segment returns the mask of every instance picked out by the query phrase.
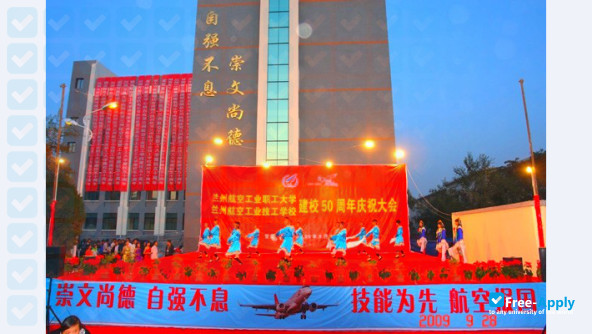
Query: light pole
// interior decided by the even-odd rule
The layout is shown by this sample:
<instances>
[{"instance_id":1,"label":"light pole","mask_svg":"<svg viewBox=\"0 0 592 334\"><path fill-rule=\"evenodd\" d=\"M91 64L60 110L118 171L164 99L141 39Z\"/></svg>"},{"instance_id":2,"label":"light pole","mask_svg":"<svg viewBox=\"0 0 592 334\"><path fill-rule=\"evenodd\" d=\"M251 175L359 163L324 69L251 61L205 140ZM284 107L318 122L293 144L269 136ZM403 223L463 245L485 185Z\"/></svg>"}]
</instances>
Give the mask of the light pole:
<instances>
[{"instance_id":1,"label":"light pole","mask_svg":"<svg viewBox=\"0 0 592 334\"><path fill-rule=\"evenodd\" d=\"M56 165L53 186L53 198L50 207L49 233L48 235L47 246L53 246L53 233L55 222L55 212L57 200L57 192L60 163L64 161L60 157L61 136L62 126L63 109L66 85L62 83L60 86L62 90L61 97L61 101L59 111L58 126L56 144Z\"/></svg>"},{"instance_id":2,"label":"light pole","mask_svg":"<svg viewBox=\"0 0 592 334\"><path fill-rule=\"evenodd\" d=\"M519 81L521 88L522 97L526 122L530 153L531 163L531 180L533 191L533 201L537 223L537 227L539 243L539 256L541 264L541 271L544 282L546 279L546 251L542 221L540 203L540 199L538 191L538 187L536 177L535 159L533 149L528 115L524 89L524 80L520 79Z\"/></svg>"}]
</instances>

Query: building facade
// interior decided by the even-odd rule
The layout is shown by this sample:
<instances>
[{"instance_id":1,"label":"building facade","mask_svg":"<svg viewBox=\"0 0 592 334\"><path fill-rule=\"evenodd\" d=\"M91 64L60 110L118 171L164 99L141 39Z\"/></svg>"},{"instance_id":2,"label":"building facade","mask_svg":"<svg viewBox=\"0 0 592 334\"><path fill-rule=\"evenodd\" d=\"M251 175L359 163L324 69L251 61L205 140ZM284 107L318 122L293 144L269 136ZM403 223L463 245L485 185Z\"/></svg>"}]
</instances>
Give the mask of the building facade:
<instances>
[{"instance_id":1,"label":"building facade","mask_svg":"<svg viewBox=\"0 0 592 334\"><path fill-rule=\"evenodd\" d=\"M132 204L131 185L120 196L117 210L104 198L114 196L108 191L98 190L98 200L85 201L89 214L98 213L96 234L117 234L134 235L128 227L133 206L140 213L138 234L144 236L153 235L176 239L183 243L186 250L195 250L199 239L201 182L202 168L208 155L214 165L291 165L324 164L327 160L337 164L377 164L394 163L395 141L385 0L267 0L247 2L232 0L200 0L197 10L193 72L191 76L190 117L186 121L187 137L184 181L175 204L166 200L169 192L162 187L160 200L153 203L146 196L154 197L149 189L139 190L139 199ZM160 225L172 211L182 216L175 231L144 230L147 213L150 220L155 213ZM104 231L102 227L105 213L117 214L115 230ZM89 184L87 169L79 169L78 178L82 178L81 189ZM370 139L377 145L371 150L363 149L363 142ZM131 182L136 165L132 163L128 174ZM162 163L168 171L168 150ZM137 140L124 150L134 150ZM135 117L133 124L138 127L142 121ZM87 101L85 111L94 110ZM178 130L170 129L169 135Z\"/></svg>"}]
</instances>

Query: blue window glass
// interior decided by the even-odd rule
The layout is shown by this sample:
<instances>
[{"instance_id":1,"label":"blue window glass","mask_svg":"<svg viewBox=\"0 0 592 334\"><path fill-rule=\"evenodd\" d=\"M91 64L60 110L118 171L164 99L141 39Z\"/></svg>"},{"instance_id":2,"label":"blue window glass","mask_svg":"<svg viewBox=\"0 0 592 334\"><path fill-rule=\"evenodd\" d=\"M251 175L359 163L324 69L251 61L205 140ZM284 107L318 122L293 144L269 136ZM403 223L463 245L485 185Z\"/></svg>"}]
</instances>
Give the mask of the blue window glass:
<instances>
[{"instance_id":1,"label":"blue window glass","mask_svg":"<svg viewBox=\"0 0 592 334\"><path fill-rule=\"evenodd\" d=\"M278 100L268 100L267 111L267 122L277 122L278 120Z\"/></svg>"},{"instance_id":2,"label":"blue window glass","mask_svg":"<svg viewBox=\"0 0 592 334\"><path fill-rule=\"evenodd\" d=\"M270 28L269 31L269 43L278 43L279 41L279 33L281 29L275 28Z\"/></svg>"},{"instance_id":3,"label":"blue window glass","mask_svg":"<svg viewBox=\"0 0 592 334\"><path fill-rule=\"evenodd\" d=\"M279 45L277 44L272 44L268 45L268 64L278 64Z\"/></svg>"},{"instance_id":4,"label":"blue window glass","mask_svg":"<svg viewBox=\"0 0 592 334\"><path fill-rule=\"evenodd\" d=\"M279 80L278 76L278 72L279 66L277 65L269 65L268 68L268 81L270 82Z\"/></svg>"},{"instance_id":5,"label":"blue window glass","mask_svg":"<svg viewBox=\"0 0 592 334\"><path fill-rule=\"evenodd\" d=\"M275 142L267 142L267 159L269 160L273 160L277 159L277 142L273 141Z\"/></svg>"},{"instance_id":6,"label":"blue window glass","mask_svg":"<svg viewBox=\"0 0 592 334\"><path fill-rule=\"evenodd\" d=\"M289 0L278 0L279 4L278 5L280 11L288 11L289 9Z\"/></svg>"},{"instance_id":7,"label":"blue window glass","mask_svg":"<svg viewBox=\"0 0 592 334\"><path fill-rule=\"evenodd\" d=\"M279 17L280 13L270 13L269 16L269 26L270 28L274 28L279 27Z\"/></svg>"},{"instance_id":8,"label":"blue window glass","mask_svg":"<svg viewBox=\"0 0 592 334\"><path fill-rule=\"evenodd\" d=\"M288 81L289 79L289 66L287 65L282 65L278 66L278 77L277 81Z\"/></svg>"},{"instance_id":9,"label":"blue window glass","mask_svg":"<svg viewBox=\"0 0 592 334\"><path fill-rule=\"evenodd\" d=\"M289 28L279 28L278 31L278 42L281 43L288 43L289 41Z\"/></svg>"},{"instance_id":10,"label":"blue window glass","mask_svg":"<svg viewBox=\"0 0 592 334\"><path fill-rule=\"evenodd\" d=\"M278 97L278 83L274 82L268 82L268 99L277 99Z\"/></svg>"},{"instance_id":11,"label":"blue window glass","mask_svg":"<svg viewBox=\"0 0 592 334\"><path fill-rule=\"evenodd\" d=\"M277 100L277 121L280 122L288 122L288 100Z\"/></svg>"},{"instance_id":12,"label":"blue window glass","mask_svg":"<svg viewBox=\"0 0 592 334\"><path fill-rule=\"evenodd\" d=\"M279 44L278 47L279 47L278 54L278 63L281 64L288 64L289 60L289 45L287 44Z\"/></svg>"},{"instance_id":13,"label":"blue window glass","mask_svg":"<svg viewBox=\"0 0 592 334\"><path fill-rule=\"evenodd\" d=\"M269 11L272 12L280 10L280 0L269 0Z\"/></svg>"},{"instance_id":14,"label":"blue window glass","mask_svg":"<svg viewBox=\"0 0 592 334\"><path fill-rule=\"evenodd\" d=\"M274 141L278 140L277 133L278 135L278 123L268 123L267 126L267 141Z\"/></svg>"},{"instance_id":15,"label":"blue window glass","mask_svg":"<svg viewBox=\"0 0 592 334\"><path fill-rule=\"evenodd\" d=\"M288 159L288 142L286 141L282 141L284 142L278 142L277 154L277 158L280 159Z\"/></svg>"},{"instance_id":16,"label":"blue window glass","mask_svg":"<svg viewBox=\"0 0 592 334\"><path fill-rule=\"evenodd\" d=\"M278 13L278 27L289 27L289 13L287 12L282 12Z\"/></svg>"},{"instance_id":17,"label":"blue window glass","mask_svg":"<svg viewBox=\"0 0 592 334\"><path fill-rule=\"evenodd\" d=\"M288 140L288 123L277 123L277 140Z\"/></svg>"},{"instance_id":18,"label":"blue window glass","mask_svg":"<svg viewBox=\"0 0 592 334\"><path fill-rule=\"evenodd\" d=\"M277 97L281 99L287 99L289 95L288 94L288 82L281 82L277 84L278 86Z\"/></svg>"}]
</instances>

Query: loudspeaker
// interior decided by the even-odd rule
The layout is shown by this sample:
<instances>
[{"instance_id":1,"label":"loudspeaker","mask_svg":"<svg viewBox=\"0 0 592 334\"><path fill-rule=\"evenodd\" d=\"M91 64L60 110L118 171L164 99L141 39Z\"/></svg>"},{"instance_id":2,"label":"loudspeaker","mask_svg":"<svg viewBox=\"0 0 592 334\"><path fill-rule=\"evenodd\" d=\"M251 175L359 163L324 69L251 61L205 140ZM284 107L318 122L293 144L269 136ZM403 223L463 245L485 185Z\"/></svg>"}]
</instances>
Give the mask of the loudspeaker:
<instances>
[{"instance_id":1,"label":"loudspeaker","mask_svg":"<svg viewBox=\"0 0 592 334\"><path fill-rule=\"evenodd\" d=\"M65 252L65 247L58 247L52 246L54 247L46 247L46 277L56 278L55 277L63 276L64 272Z\"/></svg>"}]
</instances>

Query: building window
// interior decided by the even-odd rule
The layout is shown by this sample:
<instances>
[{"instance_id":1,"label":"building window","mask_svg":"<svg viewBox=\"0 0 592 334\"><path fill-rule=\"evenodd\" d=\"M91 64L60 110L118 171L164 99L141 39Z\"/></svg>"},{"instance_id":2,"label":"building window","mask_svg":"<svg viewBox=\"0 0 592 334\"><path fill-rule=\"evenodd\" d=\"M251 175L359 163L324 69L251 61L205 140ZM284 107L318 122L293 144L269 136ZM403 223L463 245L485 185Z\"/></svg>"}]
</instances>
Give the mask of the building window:
<instances>
[{"instance_id":1,"label":"building window","mask_svg":"<svg viewBox=\"0 0 592 334\"><path fill-rule=\"evenodd\" d=\"M84 230L96 230L97 228L97 213L86 213L86 216L84 226Z\"/></svg>"},{"instance_id":2,"label":"building window","mask_svg":"<svg viewBox=\"0 0 592 334\"><path fill-rule=\"evenodd\" d=\"M153 213L145 213L144 216L144 221L143 230L146 231L152 231L154 230L155 220L155 214Z\"/></svg>"},{"instance_id":3,"label":"building window","mask_svg":"<svg viewBox=\"0 0 592 334\"><path fill-rule=\"evenodd\" d=\"M110 201L115 201L120 200L120 194L122 193L115 191L108 191L106 192L105 193L105 200Z\"/></svg>"},{"instance_id":4,"label":"building window","mask_svg":"<svg viewBox=\"0 0 592 334\"><path fill-rule=\"evenodd\" d=\"M93 192L85 192L84 195L84 199L87 200L99 200L99 192L95 192L97 191Z\"/></svg>"},{"instance_id":5,"label":"building window","mask_svg":"<svg viewBox=\"0 0 592 334\"><path fill-rule=\"evenodd\" d=\"M179 193L176 191L169 191L167 194L168 200L178 200L179 198Z\"/></svg>"},{"instance_id":6,"label":"building window","mask_svg":"<svg viewBox=\"0 0 592 334\"><path fill-rule=\"evenodd\" d=\"M165 230L172 231L178 230L177 229L177 213L166 213L165 228Z\"/></svg>"},{"instance_id":7,"label":"building window","mask_svg":"<svg viewBox=\"0 0 592 334\"><path fill-rule=\"evenodd\" d=\"M78 90L83 90L84 86L84 78L76 78L75 83L75 89Z\"/></svg>"},{"instance_id":8,"label":"building window","mask_svg":"<svg viewBox=\"0 0 592 334\"><path fill-rule=\"evenodd\" d=\"M270 0L269 4L268 51L268 70L267 93L267 121L266 160L271 165L288 165L288 136L289 84L289 0Z\"/></svg>"},{"instance_id":9,"label":"building window","mask_svg":"<svg viewBox=\"0 0 592 334\"><path fill-rule=\"evenodd\" d=\"M145 199L150 200L156 200L157 198L157 196L158 192L156 191L147 191L146 194L147 198Z\"/></svg>"},{"instance_id":10,"label":"building window","mask_svg":"<svg viewBox=\"0 0 592 334\"><path fill-rule=\"evenodd\" d=\"M116 229L117 221L117 213L104 213L103 215L102 230L114 230Z\"/></svg>"},{"instance_id":11,"label":"building window","mask_svg":"<svg viewBox=\"0 0 592 334\"><path fill-rule=\"evenodd\" d=\"M128 217L127 230L138 230L139 228L139 213L128 213Z\"/></svg>"},{"instance_id":12,"label":"building window","mask_svg":"<svg viewBox=\"0 0 592 334\"><path fill-rule=\"evenodd\" d=\"M76 142L68 142L67 145L67 152L71 153L75 153L76 151Z\"/></svg>"},{"instance_id":13,"label":"building window","mask_svg":"<svg viewBox=\"0 0 592 334\"><path fill-rule=\"evenodd\" d=\"M141 198L141 192L139 191L133 191L131 192L130 193L130 200L140 200Z\"/></svg>"}]
</instances>

